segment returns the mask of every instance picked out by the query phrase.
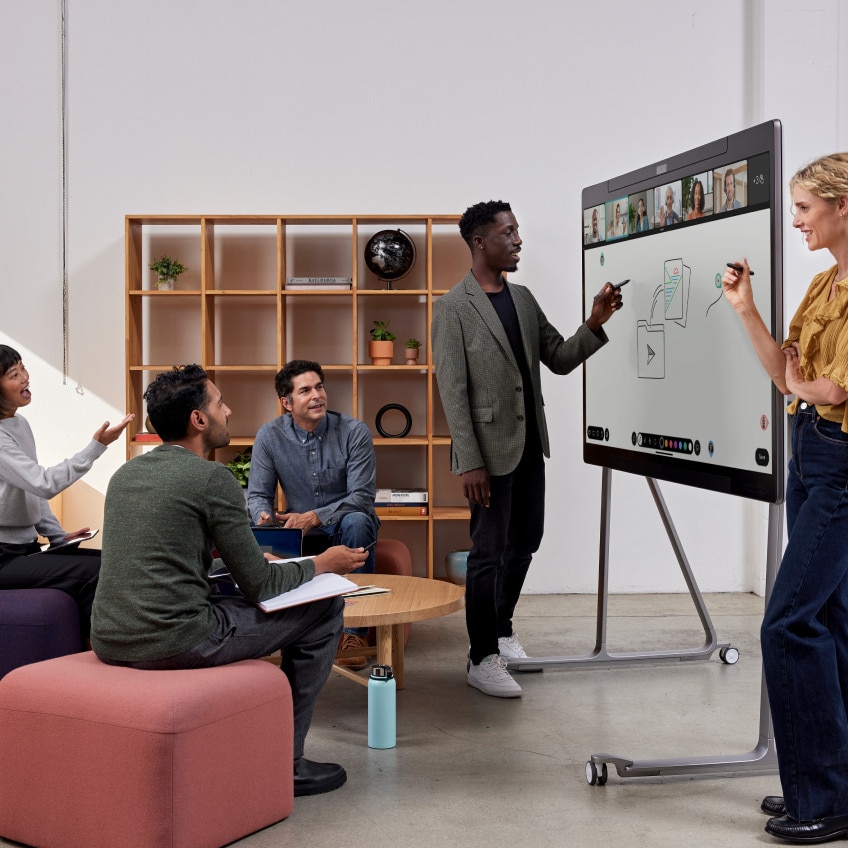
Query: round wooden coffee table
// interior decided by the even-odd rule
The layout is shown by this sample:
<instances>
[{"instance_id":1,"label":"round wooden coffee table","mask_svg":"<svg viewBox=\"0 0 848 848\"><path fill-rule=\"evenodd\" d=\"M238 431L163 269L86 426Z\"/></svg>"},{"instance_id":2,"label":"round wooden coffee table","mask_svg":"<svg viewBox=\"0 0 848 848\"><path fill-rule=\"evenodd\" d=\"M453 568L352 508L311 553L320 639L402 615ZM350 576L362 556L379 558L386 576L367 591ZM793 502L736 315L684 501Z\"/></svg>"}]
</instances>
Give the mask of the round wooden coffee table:
<instances>
[{"instance_id":1,"label":"round wooden coffee table","mask_svg":"<svg viewBox=\"0 0 848 848\"><path fill-rule=\"evenodd\" d=\"M375 574L348 574L347 578L361 586L374 585L389 589L388 593L362 596L345 599L344 622L345 628L362 627L376 627L376 663L392 666L397 688L404 688L404 624L443 616L464 608L465 587L439 580L397 575ZM333 670L366 686L368 679L335 664ZM362 654L362 648L339 652L338 656Z\"/></svg>"}]
</instances>

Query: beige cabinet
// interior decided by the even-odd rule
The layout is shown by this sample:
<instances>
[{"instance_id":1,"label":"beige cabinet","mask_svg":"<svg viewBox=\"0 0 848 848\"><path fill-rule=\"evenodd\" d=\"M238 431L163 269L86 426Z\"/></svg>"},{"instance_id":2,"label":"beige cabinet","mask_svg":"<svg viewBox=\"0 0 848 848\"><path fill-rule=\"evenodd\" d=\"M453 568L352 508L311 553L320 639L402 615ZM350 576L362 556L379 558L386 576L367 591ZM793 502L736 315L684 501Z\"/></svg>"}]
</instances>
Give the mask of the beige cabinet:
<instances>
[{"instance_id":1,"label":"beige cabinet","mask_svg":"<svg viewBox=\"0 0 848 848\"><path fill-rule=\"evenodd\" d=\"M428 335L434 300L463 277L469 265L468 249L457 232L458 215L336 216L216 215L129 215L125 219L127 411L137 415L128 430L127 455L132 456L156 443L145 432L144 389L156 374L177 364L198 363L207 370L232 410L230 447L215 452L215 460L226 461L252 443L259 426L280 414L272 378L281 365L293 358L316 359L324 368L329 407L364 420L372 432L377 453L377 487L427 488L430 501L428 515L384 515L381 536L407 542L419 576L444 577L444 558L451 550L468 547L468 511L458 479L449 473L449 435L436 384ZM363 250L374 233L402 229L416 244L416 261L408 274L387 287L366 265ZM373 321L385 321L397 337L390 365L372 365L367 352ZM178 260L187 268L171 290L159 291L149 263L164 254ZM350 289L288 289L291 278L350 278ZM405 364L405 342L410 336L423 342L418 364ZM393 404L404 407L412 421L407 436L396 437L407 426L405 413L391 408L380 418L385 437L377 431L377 413Z\"/></svg>"}]
</instances>

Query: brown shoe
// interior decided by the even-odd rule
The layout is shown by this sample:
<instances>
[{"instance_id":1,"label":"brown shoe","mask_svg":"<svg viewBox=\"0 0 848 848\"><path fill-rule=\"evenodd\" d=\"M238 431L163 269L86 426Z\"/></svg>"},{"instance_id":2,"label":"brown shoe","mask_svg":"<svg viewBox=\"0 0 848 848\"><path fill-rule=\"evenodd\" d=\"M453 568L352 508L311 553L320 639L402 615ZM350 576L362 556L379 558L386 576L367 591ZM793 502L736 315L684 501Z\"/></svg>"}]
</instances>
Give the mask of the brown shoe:
<instances>
[{"instance_id":1,"label":"brown shoe","mask_svg":"<svg viewBox=\"0 0 848 848\"><path fill-rule=\"evenodd\" d=\"M367 642L364 638L357 635L344 632L340 638L339 647L339 651L344 651L350 649L363 648L367 648ZM368 661L366 655L361 656L350 656L337 658L336 664L353 671L358 671L366 667Z\"/></svg>"}]
</instances>

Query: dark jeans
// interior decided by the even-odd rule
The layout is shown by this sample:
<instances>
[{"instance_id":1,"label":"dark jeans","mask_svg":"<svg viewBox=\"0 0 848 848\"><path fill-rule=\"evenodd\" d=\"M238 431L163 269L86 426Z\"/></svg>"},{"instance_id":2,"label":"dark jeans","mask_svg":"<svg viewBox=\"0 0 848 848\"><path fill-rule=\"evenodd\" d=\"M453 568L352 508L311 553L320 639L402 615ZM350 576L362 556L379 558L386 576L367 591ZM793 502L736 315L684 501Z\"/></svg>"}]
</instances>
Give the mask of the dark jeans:
<instances>
[{"instance_id":1,"label":"dark jeans","mask_svg":"<svg viewBox=\"0 0 848 848\"><path fill-rule=\"evenodd\" d=\"M246 659L258 659L282 649L281 669L286 674L292 690L294 725L294 759L302 756L317 697L331 671L342 629L344 602L338 597L308 603L271 613L265 613L241 596L213 596L211 600L217 625L209 637L191 649L175 656L147 662L118 662L100 657L106 663L148 670L187 669L224 665Z\"/></svg>"},{"instance_id":2,"label":"dark jeans","mask_svg":"<svg viewBox=\"0 0 848 848\"><path fill-rule=\"evenodd\" d=\"M763 664L772 713L782 788L789 816L802 822L848 813L848 578L848 438L839 425L822 418L810 406L794 415L792 450L787 486L787 510L788 542L761 629Z\"/></svg>"},{"instance_id":3,"label":"dark jeans","mask_svg":"<svg viewBox=\"0 0 848 848\"><path fill-rule=\"evenodd\" d=\"M338 524L314 528L305 535L303 541L303 556L319 554L331 546L342 545L352 548L362 547L367 548L376 540L380 524L373 516L360 512L347 513ZM369 550L365 564L353 572L373 574L375 570L375 553L373 545ZM346 632L365 638L369 628L347 628Z\"/></svg>"},{"instance_id":4,"label":"dark jeans","mask_svg":"<svg viewBox=\"0 0 848 848\"><path fill-rule=\"evenodd\" d=\"M52 553L38 553L40 546L34 542L25 545L0 544L0 589L43 588L54 588L65 592L73 598L79 607L81 634L84 642L89 637L92 606L100 569L100 551L95 549L85 549L74 546L64 548Z\"/></svg>"},{"instance_id":5,"label":"dark jeans","mask_svg":"<svg viewBox=\"0 0 848 848\"><path fill-rule=\"evenodd\" d=\"M466 587L466 622L470 640L470 659L476 665L489 654L498 654L498 638L512 636L512 617L532 559L541 542L544 528L545 478L544 458L540 446L536 443L526 446L520 463L511 474L490 477L490 507L471 505L470 525L471 547L467 562Z\"/></svg>"}]
</instances>

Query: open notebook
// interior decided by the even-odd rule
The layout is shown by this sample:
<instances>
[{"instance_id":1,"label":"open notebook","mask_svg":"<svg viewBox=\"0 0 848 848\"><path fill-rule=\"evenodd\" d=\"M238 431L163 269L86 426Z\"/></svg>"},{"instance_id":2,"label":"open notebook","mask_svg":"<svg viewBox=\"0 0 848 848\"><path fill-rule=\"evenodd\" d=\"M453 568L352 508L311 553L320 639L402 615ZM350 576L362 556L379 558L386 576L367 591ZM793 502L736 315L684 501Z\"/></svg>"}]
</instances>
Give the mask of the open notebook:
<instances>
[{"instance_id":1,"label":"open notebook","mask_svg":"<svg viewBox=\"0 0 848 848\"><path fill-rule=\"evenodd\" d=\"M298 605L355 591L359 588L357 584L342 576L332 573L323 573L316 576L311 580L287 592L258 603L259 608L266 612L271 612Z\"/></svg>"}]
</instances>

